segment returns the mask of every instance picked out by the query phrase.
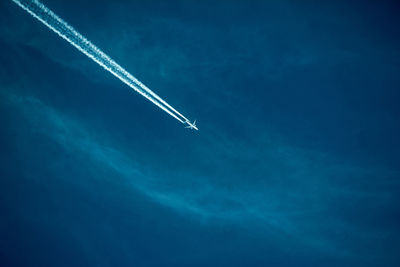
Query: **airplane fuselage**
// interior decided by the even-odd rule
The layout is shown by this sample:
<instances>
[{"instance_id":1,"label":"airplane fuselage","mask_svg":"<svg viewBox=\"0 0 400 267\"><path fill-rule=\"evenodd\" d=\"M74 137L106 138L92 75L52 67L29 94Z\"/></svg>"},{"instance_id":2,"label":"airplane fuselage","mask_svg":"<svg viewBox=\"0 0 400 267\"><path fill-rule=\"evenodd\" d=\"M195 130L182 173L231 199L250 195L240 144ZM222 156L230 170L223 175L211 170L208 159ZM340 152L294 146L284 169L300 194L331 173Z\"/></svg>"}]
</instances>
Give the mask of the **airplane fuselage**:
<instances>
[{"instance_id":1,"label":"airplane fuselage","mask_svg":"<svg viewBox=\"0 0 400 267\"><path fill-rule=\"evenodd\" d=\"M188 120L185 122L187 125L185 128L197 130L198 132L198 129L196 125L196 121L195 121L192 123Z\"/></svg>"}]
</instances>

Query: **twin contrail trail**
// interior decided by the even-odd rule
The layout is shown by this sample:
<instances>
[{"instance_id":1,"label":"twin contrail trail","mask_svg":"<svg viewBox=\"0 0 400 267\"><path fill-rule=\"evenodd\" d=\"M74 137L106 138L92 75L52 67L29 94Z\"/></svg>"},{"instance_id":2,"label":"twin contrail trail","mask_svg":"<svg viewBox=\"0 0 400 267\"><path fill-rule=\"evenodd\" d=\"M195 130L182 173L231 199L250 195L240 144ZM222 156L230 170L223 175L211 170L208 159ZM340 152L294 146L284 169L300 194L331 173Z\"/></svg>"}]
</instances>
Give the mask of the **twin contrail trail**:
<instances>
[{"instance_id":1,"label":"twin contrail trail","mask_svg":"<svg viewBox=\"0 0 400 267\"><path fill-rule=\"evenodd\" d=\"M139 93L180 122L187 125L188 128L197 129L196 125L191 123L188 119L171 106L128 72L112 59L93 44L66 22L59 17L38 0L11 0L18 5L49 28L76 48L94 61L122 81L134 90Z\"/></svg>"}]
</instances>

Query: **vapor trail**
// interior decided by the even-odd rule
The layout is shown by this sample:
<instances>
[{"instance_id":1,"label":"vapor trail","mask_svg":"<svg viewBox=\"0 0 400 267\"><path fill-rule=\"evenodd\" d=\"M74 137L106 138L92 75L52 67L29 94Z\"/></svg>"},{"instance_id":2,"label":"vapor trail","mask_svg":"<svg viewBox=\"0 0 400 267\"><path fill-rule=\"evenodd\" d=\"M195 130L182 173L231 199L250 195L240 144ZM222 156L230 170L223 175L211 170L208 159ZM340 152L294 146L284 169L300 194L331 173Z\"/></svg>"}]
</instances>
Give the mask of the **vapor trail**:
<instances>
[{"instance_id":1,"label":"vapor trail","mask_svg":"<svg viewBox=\"0 0 400 267\"><path fill-rule=\"evenodd\" d=\"M166 102L118 64L74 29L74 28L60 18L53 12L40 2L37 0L12 0L34 17L71 44L80 51L104 68L123 82L136 91L173 117L182 123L186 124L190 124L189 120Z\"/></svg>"}]
</instances>

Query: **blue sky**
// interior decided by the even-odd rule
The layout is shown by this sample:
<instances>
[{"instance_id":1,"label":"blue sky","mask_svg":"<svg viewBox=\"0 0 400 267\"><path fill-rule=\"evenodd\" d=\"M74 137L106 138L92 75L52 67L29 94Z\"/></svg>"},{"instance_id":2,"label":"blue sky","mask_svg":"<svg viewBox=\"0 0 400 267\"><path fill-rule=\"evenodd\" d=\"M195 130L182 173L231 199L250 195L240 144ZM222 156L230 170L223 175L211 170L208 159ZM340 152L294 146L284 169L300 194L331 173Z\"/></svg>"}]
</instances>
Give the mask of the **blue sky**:
<instances>
[{"instance_id":1,"label":"blue sky","mask_svg":"<svg viewBox=\"0 0 400 267\"><path fill-rule=\"evenodd\" d=\"M187 117L198 120L199 132L186 131L181 125L91 61L11 2L0 3L0 121L3 130L0 135L1 154L0 191L0 258L6 266L274 266L398 266L400 241L399 224L399 94L400 45L396 4L388 1L383 3L344 1L326 3L283 1L171 1L97 1L83 0L76 3L61 1L44 2L60 16Z\"/></svg>"}]
</instances>

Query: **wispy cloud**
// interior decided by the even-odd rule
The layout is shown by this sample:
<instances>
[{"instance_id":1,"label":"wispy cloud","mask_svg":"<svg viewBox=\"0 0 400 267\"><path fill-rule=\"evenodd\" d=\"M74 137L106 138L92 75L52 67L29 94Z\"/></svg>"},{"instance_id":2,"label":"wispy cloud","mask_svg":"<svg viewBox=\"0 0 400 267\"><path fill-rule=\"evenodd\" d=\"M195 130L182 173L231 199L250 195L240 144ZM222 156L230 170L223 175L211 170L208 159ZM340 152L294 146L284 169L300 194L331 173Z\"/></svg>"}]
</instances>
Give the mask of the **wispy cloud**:
<instances>
[{"instance_id":1,"label":"wispy cloud","mask_svg":"<svg viewBox=\"0 0 400 267\"><path fill-rule=\"evenodd\" d=\"M201 175L179 170L174 173L164 174L141 166L139 161L134 159L112 142L98 136L81 122L58 111L34 97L9 94L5 98L27 117L32 129L42 133L55 141L68 151L83 155L91 160L85 164L94 164L112 170L136 191L144 195L154 202L203 222L221 222L234 224L243 227L249 227L265 233L274 233L275 237L291 236L307 245L337 254L337 245L348 242L371 241L386 238L391 232L372 228L367 224L360 224L352 221L344 214L357 208L359 204L371 205L371 212L379 217L379 207L384 207L397 199L391 188L400 186L394 178L390 184L371 181L368 177L380 174L395 178L398 174L380 169L365 169L337 163L330 157L314 151L307 151L288 146L271 135L260 139L258 144L264 148L255 152L244 144L233 143L228 139L219 143L218 153L233 164L238 160L251 162L263 178L261 181L253 180L248 181L253 172L232 174L232 186L218 182L218 174ZM180 183L178 178L184 175L191 183ZM356 186L346 183L347 178L356 181ZM357 207L342 206L346 202ZM346 235L346 240L342 240L341 235ZM233 166L239 172L244 170Z\"/></svg>"}]
</instances>

